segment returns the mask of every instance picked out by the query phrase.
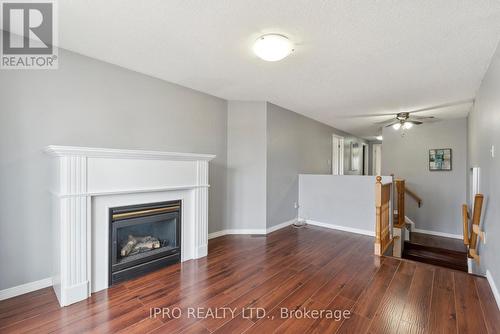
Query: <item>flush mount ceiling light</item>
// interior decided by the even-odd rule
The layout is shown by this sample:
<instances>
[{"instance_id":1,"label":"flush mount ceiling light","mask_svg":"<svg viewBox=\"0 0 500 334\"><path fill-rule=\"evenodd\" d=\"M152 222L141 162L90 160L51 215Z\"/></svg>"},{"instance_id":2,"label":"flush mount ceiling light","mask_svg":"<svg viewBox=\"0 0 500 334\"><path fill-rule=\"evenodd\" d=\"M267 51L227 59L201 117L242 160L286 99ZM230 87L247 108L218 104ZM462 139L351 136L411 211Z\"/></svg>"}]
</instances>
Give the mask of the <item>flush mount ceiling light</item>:
<instances>
[{"instance_id":1,"label":"flush mount ceiling light","mask_svg":"<svg viewBox=\"0 0 500 334\"><path fill-rule=\"evenodd\" d=\"M253 52L260 58L266 61L278 61L283 59L289 55L293 50L293 44L286 36L278 34L267 34L258 38L255 42L253 48Z\"/></svg>"}]
</instances>

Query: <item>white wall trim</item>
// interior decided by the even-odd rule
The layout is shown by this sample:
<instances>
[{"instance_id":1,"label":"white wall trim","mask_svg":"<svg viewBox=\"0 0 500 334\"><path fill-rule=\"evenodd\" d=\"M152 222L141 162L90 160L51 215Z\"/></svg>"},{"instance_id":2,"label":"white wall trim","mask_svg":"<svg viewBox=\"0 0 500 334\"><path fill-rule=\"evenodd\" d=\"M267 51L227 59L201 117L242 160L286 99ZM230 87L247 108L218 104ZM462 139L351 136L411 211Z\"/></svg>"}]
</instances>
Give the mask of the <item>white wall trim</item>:
<instances>
[{"instance_id":1,"label":"white wall trim","mask_svg":"<svg viewBox=\"0 0 500 334\"><path fill-rule=\"evenodd\" d=\"M266 233L267 231L267 234L271 233L278 230L286 227L295 223L296 221L295 217L294 219L287 221L271 227L267 228Z\"/></svg>"},{"instance_id":2,"label":"white wall trim","mask_svg":"<svg viewBox=\"0 0 500 334\"><path fill-rule=\"evenodd\" d=\"M458 234L454 234L442 232L419 229L416 229L416 228L412 231L414 232L432 235L438 236L451 238L458 239L463 239L463 236Z\"/></svg>"},{"instance_id":3,"label":"white wall trim","mask_svg":"<svg viewBox=\"0 0 500 334\"><path fill-rule=\"evenodd\" d=\"M411 220L408 216L405 216L405 223L410 224L410 232L415 232L416 230L415 226L415 222ZM397 210L394 211L397 212Z\"/></svg>"},{"instance_id":4,"label":"white wall trim","mask_svg":"<svg viewBox=\"0 0 500 334\"><path fill-rule=\"evenodd\" d=\"M208 235L208 239L212 239L226 235L265 235L286 227L294 223L296 219L290 220L271 227L266 229L227 229L211 233Z\"/></svg>"},{"instance_id":5,"label":"white wall trim","mask_svg":"<svg viewBox=\"0 0 500 334\"><path fill-rule=\"evenodd\" d=\"M473 274L473 266L474 260L468 257L467 256L467 260L468 272L469 274Z\"/></svg>"},{"instance_id":6,"label":"white wall trim","mask_svg":"<svg viewBox=\"0 0 500 334\"><path fill-rule=\"evenodd\" d=\"M0 290L0 300L4 300L34 291L48 287L52 286L52 278L50 277L44 279L16 286L2 290Z\"/></svg>"},{"instance_id":7,"label":"white wall trim","mask_svg":"<svg viewBox=\"0 0 500 334\"><path fill-rule=\"evenodd\" d=\"M496 286L493 278L490 271L488 270L486 270L486 277L488 282L490 286L497 304L497 306L500 310L500 295L499 291Z\"/></svg>"},{"instance_id":8,"label":"white wall trim","mask_svg":"<svg viewBox=\"0 0 500 334\"><path fill-rule=\"evenodd\" d=\"M306 220L307 224L313 225L321 227L333 229L352 233L370 236L374 236L375 235L374 231L367 230L337 225L311 220Z\"/></svg>"},{"instance_id":9,"label":"white wall trim","mask_svg":"<svg viewBox=\"0 0 500 334\"><path fill-rule=\"evenodd\" d=\"M94 197L99 196L107 196L124 194L139 193L162 192L168 191L183 190L188 190L198 188L210 188L210 185L206 184L201 184L199 185L194 184L190 185L184 185L165 187L156 188L138 189L134 189L119 191L104 191L96 192L74 193L59 193L55 191L50 190L50 193L54 196L60 198L66 198L86 196L90 196Z\"/></svg>"},{"instance_id":10,"label":"white wall trim","mask_svg":"<svg viewBox=\"0 0 500 334\"><path fill-rule=\"evenodd\" d=\"M219 237L226 235L256 235L254 234L261 235L265 235L267 230L263 229L226 229L224 230L223 230L211 233L208 235L208 239L211 239Z\"/></svg>"},{"instance_id":11,"label":"white wall trim","mask_svg":"<svg viewBox=\"0 0 500 334\"><path fill-rule=\"evenodd\" d=\"M226 235L226 230L222 230L220 231L219 231L211 233L208 234L208 238L209 240L215 238Z\"/></svg>"},{"instance_id":12,"label":"white wall trim","mask_svg":"<svg viewBox=\"0 0 500 334\"><path fill-rule=\"evenodd\" d=\"M407 216L405 216L405 223L410 224L410 232L414 232L438 236L451 238L458 239L463 239L463 236L459 234L454 234L442 232L427 230L421 229L417 229L414 221L413 221ZM393 211L397 212L397 209Z\"/></svg>"},{"instance_id":13,"label":"white wall trim","mask_svg":"<svg viewBox=\"0 0 500 334\"><path fill-rule=\"evenodd\" d=\"M48 145L50 146L45 147L45 152L56 157L73 156L84 156L90 158L105 158L128 159L141 159L164 160L193 161L209 161L215 158L215 155L208 154L186 153L175 152L153 151L138 150L118 149L83 147Z\"/></svg>"}]
</instances>

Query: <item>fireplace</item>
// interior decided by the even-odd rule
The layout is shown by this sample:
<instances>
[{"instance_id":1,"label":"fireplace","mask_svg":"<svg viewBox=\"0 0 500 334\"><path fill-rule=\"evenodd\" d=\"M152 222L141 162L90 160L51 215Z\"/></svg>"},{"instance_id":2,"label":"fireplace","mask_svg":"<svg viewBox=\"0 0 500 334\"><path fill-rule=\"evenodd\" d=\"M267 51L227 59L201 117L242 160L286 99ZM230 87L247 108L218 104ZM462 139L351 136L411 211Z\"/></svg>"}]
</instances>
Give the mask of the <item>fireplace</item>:
<instances>
[{"instance_id":1,"label":"fireplace","mask_svg":"<svg viewBox=\"0 0 500 334\"><path fill-rule=\"evenodd\" d=\"M180 262L181 256L181 215L182 201L177 201L164 202L118 207L109 209L110 224L109 243L109 281L110 285L153 271L171 264Z\"/></svg>"}]
</instances>

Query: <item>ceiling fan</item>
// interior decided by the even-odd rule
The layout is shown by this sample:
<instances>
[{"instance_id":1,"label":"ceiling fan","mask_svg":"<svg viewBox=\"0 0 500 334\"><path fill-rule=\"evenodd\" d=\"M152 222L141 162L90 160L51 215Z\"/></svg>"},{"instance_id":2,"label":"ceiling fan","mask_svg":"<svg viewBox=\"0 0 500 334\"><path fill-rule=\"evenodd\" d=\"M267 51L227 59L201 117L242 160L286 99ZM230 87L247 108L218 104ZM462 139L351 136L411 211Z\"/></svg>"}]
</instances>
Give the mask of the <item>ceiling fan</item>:
<instances>
[{"instance_id":1,"label":"ceiling fan","mask_svg":"<svg viewBox=\"0 0 500 334\"><path fill-rule=\"evenodd\" d=\"M433 116L424 116L426 117L418 116L414 116L409 112L401 112L396 114L395 118L377 124L382 126L389 127L393 127L395 130L404 129L406 130L411 128L415 125L420 125L428 121L438 120Z\"/></svg>"},{"instance_id":2,"label":"ceiling fan","mask_svg":"<svg viewBox=\"0 0 500 334\"><path fill-rule=\"evenodd\" d=\"M427 123L439 121L439 119L433 116L418 116L413 114L426 111L436 110L473 103L473 100L466 100L454 102L428 107L407 112L401 112L394 114L385 114L379 116L394 116L391 119L381 122L374 124L384 127L391 127L396 130L407 130L411 128L415 125L420 125L424 123Z\"/></svg>"}]
</instances>

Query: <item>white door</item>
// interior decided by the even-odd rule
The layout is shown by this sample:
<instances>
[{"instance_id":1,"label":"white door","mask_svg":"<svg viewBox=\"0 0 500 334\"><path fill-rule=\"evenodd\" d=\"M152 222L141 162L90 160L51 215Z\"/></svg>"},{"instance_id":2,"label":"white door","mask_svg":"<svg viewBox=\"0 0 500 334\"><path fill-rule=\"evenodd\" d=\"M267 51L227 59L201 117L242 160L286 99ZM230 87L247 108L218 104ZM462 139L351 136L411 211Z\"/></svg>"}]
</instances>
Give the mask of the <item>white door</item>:
<instances>
[{"instance_id":1,"label":"white door","mask_svg":"<svg viewBox=\"0 0 500 334\"><path fill-rule=\"evenodd\" d=\"M381 158L382 148L382 144L373 144L373 156L372 154L373 160L373 175L377 175L375 176L381 175Z\"/></svg>"},{"instance_id":2,"label":"white door","mask_svg":"<svg viewBox=\"0 0 500 334\"><path fill-rule=\"evenodd\" d=\"M471 206L473 206L475 197L476 194L480 193L480 168L478 167L472 167L471 172L471 192L470 190L471 198Z\"/></svg>"},{"instance_id":3,"label":"white door","mask_svg":"<svg viewBox=\"0 0 500 334\"><path fill-rule=\"evenodd\" d=\"M333 135L332 148L332 175L343 175L344 173L344 138L339 136Z\"/></svg>"}]
</instances>

